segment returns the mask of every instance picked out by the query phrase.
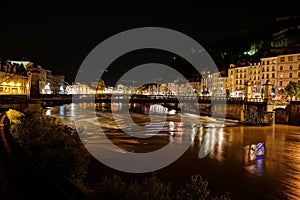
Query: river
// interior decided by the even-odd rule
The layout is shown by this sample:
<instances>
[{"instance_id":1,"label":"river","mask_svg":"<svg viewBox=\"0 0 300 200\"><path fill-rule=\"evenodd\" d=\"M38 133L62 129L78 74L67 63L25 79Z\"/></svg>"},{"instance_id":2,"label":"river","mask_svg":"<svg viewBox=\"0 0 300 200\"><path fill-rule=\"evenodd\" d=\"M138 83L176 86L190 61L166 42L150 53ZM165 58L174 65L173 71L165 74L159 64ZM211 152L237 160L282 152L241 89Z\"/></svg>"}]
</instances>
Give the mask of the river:
<instances>
[{"instance_id":1,"label":"river","mask_svg":"<svg viewBox=\"0 0 300 200\"><path fill-rule=\"evenodd\" d=\"M143 104L135 104L130 107L132 120L128 120L124 112L118 112L130 108L122 104L105 104L81 103L79 104L70 104L46 108L44 112L48 115L60 117L66 125L77 128L81 138L92 153L96 153L100 150L137 153L146 153L156 151L163 148L170 143L177 144L189 144L187 148L178 159L175 155L163 166L158 166L154 171L163 176L165 180L171 181L174 186L181 187L195 174L201 174L209 183L208 187L212 194L221 194L228 191L232 199L300 199L300 127L287 125L275 124L271 126L240 126L234 120L214 119L203 116L199 117L190 115L182 121L181 113L158 114L159 112L166 113L158 106L151 107ZM104 165L99 162L99 174L112 173L119 170L108 167L110 163ZM143 129L130 130L134 123L140 125ZM114 158L115 154L109 154L106 161ZM157 112L155 115L148 113L152 110ZM135 135L143 131L143 136ZM99 134L99 121L101 131ZM135 175L138 173L125 173ZM109 145L112 141L114 146ZM103 137L104 133L108 137ZM155 134L158 130L159 134Z\"/></svg>"}]
</instances>

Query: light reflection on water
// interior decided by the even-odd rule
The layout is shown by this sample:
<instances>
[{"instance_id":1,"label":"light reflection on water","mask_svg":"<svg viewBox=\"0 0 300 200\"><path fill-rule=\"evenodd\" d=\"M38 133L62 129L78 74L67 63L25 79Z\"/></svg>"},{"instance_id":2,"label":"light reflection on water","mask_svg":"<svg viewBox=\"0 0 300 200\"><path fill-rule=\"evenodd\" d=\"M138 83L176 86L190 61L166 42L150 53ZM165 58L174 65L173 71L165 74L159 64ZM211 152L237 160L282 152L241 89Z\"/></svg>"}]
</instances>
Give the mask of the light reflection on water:
<instances>
[{"instance_id":1,"label":"light reflection on water","mask_svg":"<svg viewBox=\"0 0 300 200\"><path fill-rule=\"evenodd\" d=\"M66 105L45 109L46 114L60 117L66 125L71 126L75 128L73 120L81 120L82 132L78 131L83 137L86 144L100 144L105 145L97 134L99 129L99 118L101 118L101 127L108 135L113 142L121 147L123 151L136 151L134 152L152 151L162 147L168 143L175 139L179 142L184 142L186 137L182 137L183 134L188 134L191 142L190 150L186 152L182 159L179 158L177 167L167 169L177 174L173 177L174 181L179 180L181 176L187 176L187 173L181 173L181 166L190 173L200 173L205 175L213 184L212 191L229 191L234 199L300 199L300 127L276 124L276 125L264 127L244 126L232 126L231 121L227 124L231 126L220 127L216 121L209 121L209 118L202 117L200 125L188 126L182 122L178 116L170 116L162 131L155 139L147 138L140 140L125 135L115 123L109 110L111 109L116 111L128 108L121 104L114 104L110 105L102 103L103 104L74 104ZM138 118L138 123L145 121L150 121L148 115L136 113L132 116ZM145 105L134 104L131 108L137 111L148 111ZM120 114L118 125L129 126ZM200 148L208 155L201 159L199 157ZM207 123L214 127L206 128ZM185 162L193 163L186 166ZM145 122L143 126L148 125ZM192 161L189 156L193 157Z\"/></svg>"}]
</instances>

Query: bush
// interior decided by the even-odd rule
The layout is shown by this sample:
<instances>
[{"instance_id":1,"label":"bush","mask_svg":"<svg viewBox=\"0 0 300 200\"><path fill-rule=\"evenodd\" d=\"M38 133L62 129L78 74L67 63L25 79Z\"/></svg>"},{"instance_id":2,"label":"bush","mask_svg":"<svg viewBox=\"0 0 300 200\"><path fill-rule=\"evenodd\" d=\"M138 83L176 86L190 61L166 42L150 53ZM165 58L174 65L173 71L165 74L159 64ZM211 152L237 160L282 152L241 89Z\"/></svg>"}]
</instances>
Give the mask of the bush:
<instances>
[{"instance_id":1,"label":"bush","mask_svg":"<svg viewBox=\"0 0 300 200\"><path fill-rule=\"evenodd\" d=\"M11 127L11 133L25 151L40 167L43 170L51 177L55 177L59 180L65 181L66 180L79 185L82 189L85 184L87 171L90 159L90 155L82 143L77 133L75 132L66 131L66 128L63 124L61 119L51 116L47 116L37 113L25 113L22 115L17 115L20 121L20 122Z\"/></svg>"},{"instance_id":2,"label":"bush","mask_svg":"<svg viewBox=\"0 0 300 200\"><path fill-rule=\"evenodd\" d=\"M146 200L173 200L171 199L178 200L230 200L229 192L219 196L211 197L208 188L208 182L199 175L195 175L191 177L191 181L186 184L185 188L181 189L177 191L172 191L171 183L166 184L161 181L155 174L150 177L141 179L140 181L136 180L132 182L126 182L122 180L120 176L114 175L112 178L104 177L103 180L94 186L94 190L89 194L89 200L103 199L110 200L116 199L121 200L137 200L141 199Z\"/></svg>"},{"instance_id":3,"label":"bush","mask_svg":"<svg viewBox=\"0 0 300 200\"><path fill-rule=\"evenodd\" d=\"M76 185L80 190L84 192L86 196L89 200L100 199L113 200L111 199L126 200L137 200L141 199L146 200L169 200L173 199L178 200L204 200L208 199L217 200L229 200L230 198L228 193L215 197L211 197L208 188L208 182L199 175L192 176L190 182L186 184L185 188L176 191L172 191L171 183L166 184L161 181L155 174L147 178L130 182L123 181L120 176L115 175L111 178L105 177L98 183L93 186L88 186L86 176L91 157L79 138L78 134L68 127L64 126L61 119L51 116L46 116L36 113L21 113L11 110L6 112L13 125L11 128L11 133L28 155L48 174L52 177L69 181Z\"/></svg>"},{"instance_id":4,"label":"bush","mask_svg":"<svg viewBox=\"0 0 300 200\"><path fill-rule=\"evenodd\" d=\"M164 184L157 176L152 176L148 178L144 178L139 181L137 180L129 183L122 180L120 176L114 175L112 178L104 177L101 182L100 182L94 186L94 191L90 193L89 198L91 200L102 199L111 200L115 199L130 200L141 200L139 199L148 200L171 200L171 184Z\"/></svg>"}]
</instances>

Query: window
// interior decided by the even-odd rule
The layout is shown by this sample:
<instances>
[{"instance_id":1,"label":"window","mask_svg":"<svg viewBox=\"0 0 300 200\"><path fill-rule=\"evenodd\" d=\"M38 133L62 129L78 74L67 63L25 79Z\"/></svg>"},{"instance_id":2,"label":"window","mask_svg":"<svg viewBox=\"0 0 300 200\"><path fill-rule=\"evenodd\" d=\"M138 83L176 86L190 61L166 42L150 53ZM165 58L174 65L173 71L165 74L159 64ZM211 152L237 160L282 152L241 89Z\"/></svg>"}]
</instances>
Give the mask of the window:
<instances>
[{"instance_id":1,"label":"window","mask_svg":"<svg viewBox=\"0 0 300 200\"><path fill-rule=\"evenodd\" d=\"M300 65L299 63L298 68L300 71Z\"/></svg>"},{"instance_id":2,"label":"window","mask_svg":"<svg viewBox=\"0 0 300 200\"><path fill-rule=\"evenodd\" d=\"M267 65L269 65L269 59L267 62Z\"/></svg>"},{"instance_id":3,"label":"window","mask_svg":"<svg viewBox=\"0 0 300 200\"><path fill-rule=\"evenodd\" d=\"M279 81L279 86L282 86L282 81Z\"/></svg>"},{"instance_id":4,"label":"window","mask_svg":"<svg viewBox=\"0 0 300 200\"><path fill-rule=\"evenodd\" d=\"M290 65L290 70L293 70L293 65Z\"/></svg>"},{"instance_id":5,"label":"window","mask_svg":"<svg viewBox=\"0 0 300 200\"><path fill-rule=\"evenodd\" d=\"M266 64L265 63L265 61L262 61L262 65ZM299 57L300 57L300 56L299 55Z\"/></svg>"},{"instance_id":6,"label":"window","mask_svg":"<svg viewBox=\"0 0 300 200\"><path fill-rule=\"evenodd\" d=\"M282 71L283 70L283 66L280 66L280 70Z\"/></svg>"},{"instance_id":7,"label":"window","mask_svg":"<svg viewBox=\"0 0 300 200\"><path fill-rule=\"evenodd\" d=\"M272 78L275 78L275 73L272 73Z\"/></svg>"},{"instance_id":8,"label":"window","mask_svg":"<svg viewBox=\"0 0 300 200\"><path fill-rule=\"evenodd\" d=\"M289 73L289 78L292 78L292 73Z\"/></svg>"},{"instance_id":9,"label":"window","mask_svg":"<svg viewBox=\"0 0 300 200\"><path fill-rule=\"evenodd\" d=\"M275 66L272 66L272 71L275 71Z\"/></svg>"},{"instance_id":10,"label":"window","mask_svg":"<svg viewBox=\"0 0 300 200\"><path fill-rule=\"evenodd\" d=\"M300 80L298 80L298 84L300 84ZM298 110L298 112L299 112L299 111Z\"/></svg>"},{"instance_id":11,"label":"window","mask_svg":"<svg viewBox=\"0 0 300 200\"><path fill-rule=\"evenodd\" d=\"M273 59L272 62L274 65L276 63L275 59Z\"/></svg>"},{"instance_id":12,"label":"window","mask_svg":"<svg viewBox=\"0 0 300 200\"><path fill-rule=\"evenodd\" d=\"M298 60L300 60L300 55L298 55Z\"/></svg>"},{"instance_id":13,"label":"window","mask_svg":"<svg viewBox=\"0 0 300 200\"><path fill-rule=\"evenodd\" d=\"M268 72L269 70L269 66L268 66L266 71Z\"/></svg>"},{"instance_id":14,"label":"window","mask_svg":"<svg viewBox=\"0 0 300 200\"><path fill-rule=\"evenodd\" d=\"M262 79L264 79L264 74L262 74Z\"/></svg>"},{"instance_id":15,"label":"window","mask_svg":"<svg viewBox=\"0 0 300 200\"><path fill-rule=\"evenodd\" d=\"M300 78L300 72L298 72L298 78Z\"/></svg>"},{"instance_id":16,"label":"window","mask_svg":"<svg viewBox=\"0 0 300 200\"><path fill-rule=\"evenodd\" d=\"M293 56L288 56L288 61L293 61Z\"/></svg>"},{"instance_id":17,"label":"window","mask_svg":"<svg viewBox=\"0 0 300 200\"><path fill-rule=\"evenodd\" d=\"M269 74L266 74L266 79L269 79Z\"/></svg>"},{"instance_id":18,"label":"window","mask_svg":"<svg viewBox=\"0 0 300 200\"><path fill-rule=\"evenodd\" d=\"M280 57L280 62L285 62L285 57Z\"/></svg>"}]
</instances>

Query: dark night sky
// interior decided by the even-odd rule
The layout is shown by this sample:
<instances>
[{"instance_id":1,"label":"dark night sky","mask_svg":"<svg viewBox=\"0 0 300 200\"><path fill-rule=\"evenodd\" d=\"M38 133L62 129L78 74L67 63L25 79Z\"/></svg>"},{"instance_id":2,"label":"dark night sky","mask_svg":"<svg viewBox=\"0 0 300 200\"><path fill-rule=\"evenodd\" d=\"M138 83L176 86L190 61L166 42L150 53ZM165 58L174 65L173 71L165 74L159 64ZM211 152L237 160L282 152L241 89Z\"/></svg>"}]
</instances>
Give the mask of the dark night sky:
<instances>
[{"instance_id":1,"label":"dark night sky","mask_svg":"<svg viewBox=\"0 0 300 200\"><path fill-rule=\"evenodd\" d=\"M64 2L52 2L38 1L34 2L26 1L10 1L1 3L1 14L0 21L1 25L0 38L0 57L10 59L17 59L25 57L51 70L59 72L66 76L66 80L72 80L86 55L97 45L105 39L115 34L128 29L146 26L158 26L177 30L197 40L203 47L207 47L215 43L226 36L231 35L250 28L262 26L274 23L275 18L279 16L285 16L291 13L285 13L280 10L280 13L274 14L278 9L270 7L265 10L260 6L243 4L243 8L237 9L228 4L220 4L215 2L207 3L205 6L193 1L184 1L180 4L175 1L167 1L163 4L153 1L140 1L138 5L132 1L125 1L106 3L99 1L96 3L70 1ZM268 15L263 17L258 13Z\"/></svg>"}]
</instances>

